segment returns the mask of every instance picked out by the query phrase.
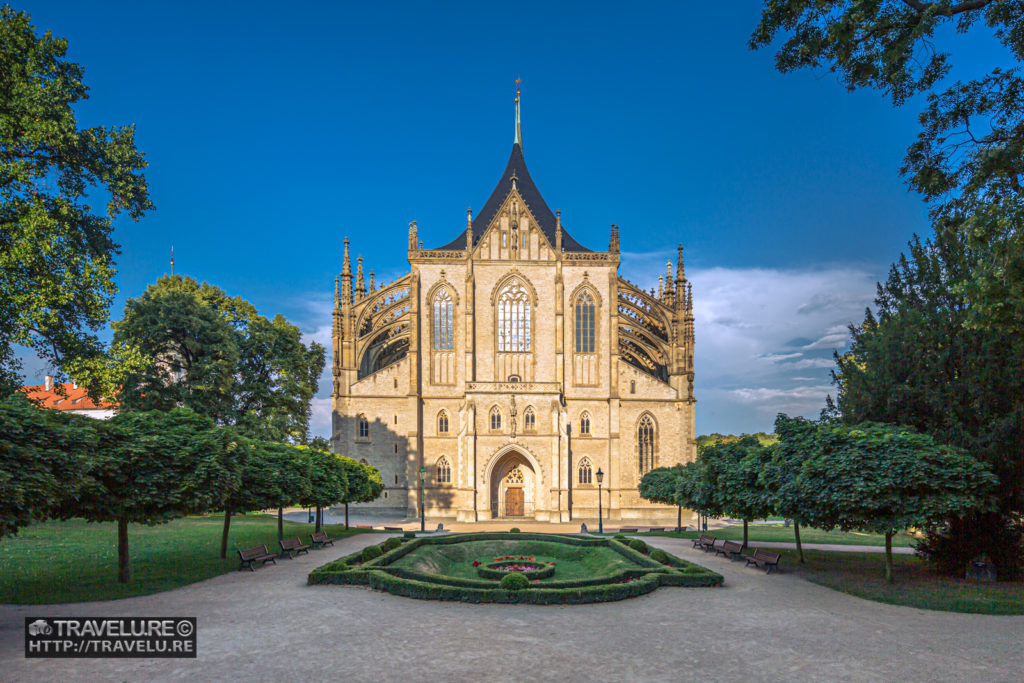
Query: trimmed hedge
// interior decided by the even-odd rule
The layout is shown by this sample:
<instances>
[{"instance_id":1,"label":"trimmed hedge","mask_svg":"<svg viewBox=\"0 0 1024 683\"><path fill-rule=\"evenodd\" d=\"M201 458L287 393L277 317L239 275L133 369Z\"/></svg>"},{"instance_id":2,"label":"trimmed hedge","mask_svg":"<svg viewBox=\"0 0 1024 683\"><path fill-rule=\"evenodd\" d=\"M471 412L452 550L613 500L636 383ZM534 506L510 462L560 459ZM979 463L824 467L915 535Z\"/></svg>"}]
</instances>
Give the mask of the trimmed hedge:
<instances>
[{"instance_id":1,"label":"trimmed hedge","mask_svg":"<svg viewBox=\"0 0 1024 683\"><path fill-rule=\"evenodd\" d=\"M510 529L510 533L521 533L520 529L515 527L514 527Z\"/></svg>"},{"instance_id":2,"label":"trimmed hedge","mask_svg":"<svg viewBox=\"0 0 1024 683\"><path fill-rule=\"evenodd\" d=\"M643 541L639 539L632 539L628 541L629 547L637 551L645 554L648 552L648 548L647 544Z\"/></svg>"},{"instance_id":3,"label":"trimmed hedge","mask_svg":"<svg viewBox=\"0 0 1024 683\"><path fill-rule=\"evenodd\" d=\"M308 584L358 584L408 597L481 603L578 604L619 600L647 593L661 586L703 587L720 585L724 579L721 575L661 551L669 561L662 563L616 540L529 533L485 532L437 537L419 537L378 556L363 560L363 553L372 548L380 552L381 546L371 546L315 569L308 577ZM638 566L600 577L532 584L525 574L528 585L520 590L505 590L494 580L468 579L426 573L391 565L395 561L423 545L444 545L479 540L532 540L563 543L567 545L609 547ZM503 573L503 579L512 575Z\"/></svg>"},{"instance_id":4,"label":"trimmed hedge","mask_svg":"<svg viewBox=\"0 0 1024 683\"><path fill-rule=\"evenodd\" d=\"M530 580L523 573L517 572L510 572L500 580L500 588L511 591L519 591L530 587Z\"/></svg>"},{"instance_id":5,"label":"trimmed hedge","mask_svg":"<svg viewBox=\"0 0 1024 683\"><path fill-rule=\"evenodd\" d=\"M387 540L380 544L380 547L383 552L388 552L402 545L402 541L397 537L392 537L387 539Z\"/></svg>"},{"instance_id":6,"label":"trimmed hedge","mask_svg":"<svg viewBox=\"0 0 1024 683\"><path fill-rule=\"evenodd\" d=\"M650 558L655 561L664 564L669 564L668 554L664 551L655 547L650 553Z\"/></svg>"},{"instance_id":7,"label":"trimmed hedge","mask_svg":"<svg viewBox=\"0 0 1024 683\"><path fill-rule=\"evenodd\" d=\"M497 567L510 564L528 565L534 567L534 571L524 572L524 576L528 576L530 580L534 580L545 579L555 574L555 565L550 565L545 562L512 560L505 561L493 562L477 567L477 571L478 575L485 579L496 580L503 580L510 572L497 569Z\"/></svg>"},{"instance_id":8,"label":"trimmed hedge","mask_svg":"<svg viewBox=\"0 0 1024 683\"><path fill-rule=\"evenodd\" d=\"M381 547L376 545L371 545L362 549L361 556L363 562L368 562L383 555L383 551Z\"/></svg>"}]
</instances>

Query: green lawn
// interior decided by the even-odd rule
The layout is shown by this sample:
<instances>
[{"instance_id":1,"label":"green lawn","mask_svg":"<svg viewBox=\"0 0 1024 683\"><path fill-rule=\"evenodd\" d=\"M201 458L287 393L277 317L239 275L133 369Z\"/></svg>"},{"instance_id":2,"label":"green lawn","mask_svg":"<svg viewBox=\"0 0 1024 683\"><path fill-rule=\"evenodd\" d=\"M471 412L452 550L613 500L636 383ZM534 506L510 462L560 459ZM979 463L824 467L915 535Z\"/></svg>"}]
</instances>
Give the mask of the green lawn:
<instances>
[{"instance_id":1,"label":"green lawn","mask_svg":"<svg viewBox=\"0 0 1024 683\"><path fill-rule=\"evenodd\" d=\"M894 584L888 584L884 578L884 555L877 553L865 553L805 551L806 565L799 565L796 550L782 550L783 557L781 564L784 570L794 571L807 580L859 597L886 603L932 610L1001 615L1024 614L1024 582L977 583L936 575L925 562L915 556L894 554Z\"/></svg>"},{"instance_id":2,"label":"green lawn","mask_svg":"<svg viewBox=\"0 0 1024 683\"><path fill-rule=\"evenodd\" d=\"M827 532L812 528L800 527L801 542L808 543L884 546L884 536L870 533L833 531ZM768 525L748 525L749 541L784 542L795 543L793 527L786 527L781 524L772 524ZM743 528L740 524L705 532L719 539L728 540L743 540ZM665 536L680 538L697 538L701 533L696 531L680 532L647 532L640 535ZM893 546L913 546L917 541L911 534L899 533L893 539Z\"/></svg>"},{"instance_id":3,"label":"green lawn","mask_svg":"<svg viewBox=\"0 0 1024 683\"><path fill-rule=\"evenodd\" d=\"M156 526L129 524L131 583L117 583L117 529L114 523L91 524L81 520L51 521L21 529L17 536L0 539L0 603L35 604L106 600L154 593L178 587L237 569L239 564L236 548L264 544L277 550L277 516L250 514L234 517L231 522L228 558L221 560L219 555L223 516L189 517ZM314 526L285 520L284 535L308 537ZM345 530L341 525L324 526L329 535L336 538L358 533L356 529Z\"/></svg>"},{"instance_id":4,"label":"green lawn","mask_svg":"<svg viewBox=\"0 0 1024 683\"><path fill-rule=\"evenodd\" d=\"M446 545L426 545L395 561L392 566L404 567L418 571L461 578L479 579L477 569L472 564L475 560L485 564L500 556L533 556L539 562L556 561L555 576L541 581L562 581L610 575L621 570L638 566L610 548L573 546L562 543L539 541L484 540Z\"/></svg>"}]
</instances>

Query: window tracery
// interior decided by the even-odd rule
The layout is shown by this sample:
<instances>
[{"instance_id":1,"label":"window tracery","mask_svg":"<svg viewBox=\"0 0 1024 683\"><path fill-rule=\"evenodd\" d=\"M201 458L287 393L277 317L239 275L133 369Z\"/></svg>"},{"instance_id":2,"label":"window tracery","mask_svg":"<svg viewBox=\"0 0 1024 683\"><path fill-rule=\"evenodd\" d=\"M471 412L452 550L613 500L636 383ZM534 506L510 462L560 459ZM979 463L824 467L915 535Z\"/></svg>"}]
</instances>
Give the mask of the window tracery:
<instances>
[{"instance_id":1,"label":"window tracery","mask_svg":"<svg viewBox=\"0 0 1024 683\"><path fill-rule=\"evenodd\" d=\"M524 429L528 432L536 431L536 415L532 406L528 406L524 414Z\"/></svg>"},{"instance_id":2,"label":"window tracery","mask_svg":"<svg viewBox=\"0 0 1024 683\"><path fill-rule=\"evenodd\" d=\"M593 298L588 291L582 291L575 300L575 352L580 353L593 353L595 349L595 306Z\"/></svg>"},{"instance_id":3,"label":"window tracery","mask_svg":"<svg viewBox=\"0 0 1024 683\"><path fill-rule=\"evenodd\" d=\"M434 295L432 303L433 313L433 349L438 350L452 350L454 346L454 335L453 302L451 294L446 287L441 289Z\"/></svg>"},{"instance_id":4,"label":"window tracery","mask_svg":"<svg viewBox=\"0 0 1024 683\"><path fill-rule=\"evenodd\" d=\"M580 436L584 435L589 436L591 432L590 433L591 424L591 420L588 412L582 412L580 419Z\"/></svg>"},{"instance_id":5,"label":"window tracery","mask_svg":"<svg viewBox=\"0 0 1024 683\"><path fill-rule=\"evenodd\" d=\"M580 462L578 468L578 484L592 484L592 467L588 458L584 457Z\"/></svg>"},{"instance_id":6,"label":"window tracery","mask_svg":"<svg viewBox=\"0 0 1024 683\"><path fill-rule=\"evenodd\" d=\"M526 289L518 282L510 282L501 289L497 301L498 313L497 317L498 323L497 337L498 351L505 352L527 352L531 350L531 311L529 295Z\"/></svg>"},{"instance_id":7,"label":"window tracery","mask_svg":"<svg viewBox=\"0 0 1024 683\"><path fill-rule=\"evenodd\" d=\"M490 412L490 431L500 431L502 426L502 416L499 407L493 407Z\"/></svg>"},{"instance_id":8,"label":"window tracery","mask_svg":"<svg viewBox=\"0 0 1024 683\"><path fill-rule=\"evenodd\" d=\"M639 423L637 435L638 439L638 451L639 471L642 476L656 467L655 439L656 435L655 425L652 416L644 414Z\"/></svg>"},{"instance_id":9,"label":"window tracery","mask_svg":"<svg viewBox=\"0 0 1024 683\"><path fill-rule=\"evenodd\" d=\"M369 439L369 423L367 418L364 414L360 414L357 421L358 425L358 430L357 432L358 438L365 439Z\"/></svg>"},{"instance_id":10,"label":"window tracery","mask_svg":"<svg viewBox=\"0 0 1024 683\"><path fill-rule=\"evenodd\" d=\"M449 419L448 415L446 411L442 410L438 415L438 425L437 430L439 434L447 434L449 431Z\"/></svg>"},{"instance_id":11,"label":"window tracery","mask_svg":"<svg viewBox=\"0 0 1024 683\"><path fill-rule=\"evenodd\" d=\"M436 468L437 476L437 481L440 483L451 483L451 467L450 463L446 457L442 456L437 462Z\"/></svg>"},{"instance_id":12,"label":"window tracery","mask_svg":"<svg viewBox=\"0 0 1024 683\"><path fill-rule=\"evenodd\" d=\"M521 467L517 465L507 474L505 481L509 484L522 484L526 481Z\"/></svg>"}]
</instances>

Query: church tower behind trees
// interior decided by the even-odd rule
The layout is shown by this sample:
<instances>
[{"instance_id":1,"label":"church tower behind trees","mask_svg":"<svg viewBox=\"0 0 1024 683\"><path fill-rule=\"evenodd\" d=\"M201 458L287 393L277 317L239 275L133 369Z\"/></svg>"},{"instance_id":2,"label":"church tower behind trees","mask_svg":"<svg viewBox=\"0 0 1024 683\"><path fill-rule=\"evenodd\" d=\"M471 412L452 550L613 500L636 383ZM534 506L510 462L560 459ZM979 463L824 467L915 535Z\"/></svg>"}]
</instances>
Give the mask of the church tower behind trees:
<instances>
[{"instance_id":1,"label":"church tower behind trees","mask_svg":"<svg viewBox=\"0 0 1024 683\"><path fill-rule=\"evenodd\" d=\"M606 520L674 519L674 508L652 504L638 497L638 481L649 470L695 459L694 324L691 286L686 278L680 245L674 271L671 262L657 292L646 291L619 276L619 227L612 225L607 251L594 251L577 242L545 203L524 162L517 91L515 137L509 160L492 194L475 218L469 210L464 228L448 245L423 249L415 220L408 228L409 273L391 283L377 283L372 270L367 281L361 256L353 273L348 238L345 242L342 272L336 280L333 325L332 446L337 453L368 462L381 470L387 492L370 506L395 509L411 516L419 513L420 471L423 467L426 514L471 522L510 517L559 522L598 517L597 470L603 471L603 506Z\"/></svg>"}]
</instances>

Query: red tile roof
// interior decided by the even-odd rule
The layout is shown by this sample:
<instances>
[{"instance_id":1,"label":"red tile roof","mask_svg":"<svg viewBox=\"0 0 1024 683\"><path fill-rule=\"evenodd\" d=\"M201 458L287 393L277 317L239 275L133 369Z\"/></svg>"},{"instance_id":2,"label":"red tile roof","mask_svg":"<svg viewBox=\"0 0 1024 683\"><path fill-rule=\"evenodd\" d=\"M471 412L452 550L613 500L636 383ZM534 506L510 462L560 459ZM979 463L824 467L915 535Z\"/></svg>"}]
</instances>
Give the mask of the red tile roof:
<instances>
[{"instance_id":1,"label":"red tile roof","mask_svg":"<svg viewBox=\"0 0 1024 683\"><path fill-rule=\"evenodd\" d=\"M52 409L69 411L102 409L117 407L118 403L111 401L94 402L88 395L86 390L82 387L77 387L72 383L54 383L52 391L46 391L46 384L22 386L21 390L34 402L38 402L41 407ZM64 396L56 392L58 387L63 387Z\"/></svg>"}]
</instances>

